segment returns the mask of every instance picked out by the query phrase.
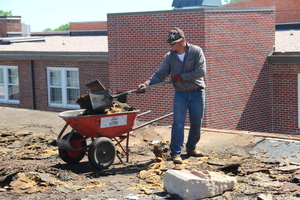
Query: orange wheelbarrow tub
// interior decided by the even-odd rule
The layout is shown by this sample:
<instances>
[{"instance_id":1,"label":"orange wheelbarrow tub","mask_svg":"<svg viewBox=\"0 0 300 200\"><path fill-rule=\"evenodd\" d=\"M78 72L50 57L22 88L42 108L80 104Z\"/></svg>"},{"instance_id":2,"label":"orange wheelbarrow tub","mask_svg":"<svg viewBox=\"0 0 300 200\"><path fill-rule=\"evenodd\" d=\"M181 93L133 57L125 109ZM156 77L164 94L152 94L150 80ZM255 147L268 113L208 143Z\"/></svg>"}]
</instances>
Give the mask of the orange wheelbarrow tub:
<instances>
[{"instance_id":1,"label":"orange wheelbarrow tub","mask_svg":"<svg viewBox=\"0 0 300 200\"><path fill-rule=\"evenodd\" d=\"M139 110L124 112L109 114L85 115L80 115L85 109L81 109L79 110L74 110L61 112L59 116L64 119L66 123L57 138L57 143L59 150L59 154L62 160L69 164L75 164L81 161L87 152L89 161L92 166L100 170L108 168L113 163L116 155L120 161L123 162L120 156L116 152L116 146L119 146L126 155L126 160L128 163L129 157L129 150L128 148L130 132L131 132L145 126L172 115L173 112L145 123L136 127L134 127L137 118L152 111L149 111L139 114ZM64 133L68 126L72 128L71 132L64 135ZM88 139L92 139L89 145L87 142ZM120 143L125 142L125 145Z\"/></svg>"}]
</instances>

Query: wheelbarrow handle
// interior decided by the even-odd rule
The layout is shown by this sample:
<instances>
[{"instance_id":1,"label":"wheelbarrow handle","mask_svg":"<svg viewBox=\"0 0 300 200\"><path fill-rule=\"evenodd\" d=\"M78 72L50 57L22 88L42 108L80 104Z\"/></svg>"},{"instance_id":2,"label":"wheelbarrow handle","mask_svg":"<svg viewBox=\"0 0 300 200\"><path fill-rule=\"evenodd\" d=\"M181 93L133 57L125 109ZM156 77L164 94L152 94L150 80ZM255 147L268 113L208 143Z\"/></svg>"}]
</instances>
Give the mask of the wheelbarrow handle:
<instances>
[{"instance_id":1,"label":"wheelbarrow handle","mask_svg":"<svg viewBox=\"0 0 300 200\"><path fill-rule=\"evenodd\" d=\"M120 93L112 97L113 98L129 94L134 93L138 93L142 90L140 89L136 89L134 90L129 91L121 93ZM159 83L151 85L145 88L142 89L144 90L150 89L152 88L163 85L170 83L171 83L171 80L167 81L166 81Z\"/></svg>"}]
</instances>

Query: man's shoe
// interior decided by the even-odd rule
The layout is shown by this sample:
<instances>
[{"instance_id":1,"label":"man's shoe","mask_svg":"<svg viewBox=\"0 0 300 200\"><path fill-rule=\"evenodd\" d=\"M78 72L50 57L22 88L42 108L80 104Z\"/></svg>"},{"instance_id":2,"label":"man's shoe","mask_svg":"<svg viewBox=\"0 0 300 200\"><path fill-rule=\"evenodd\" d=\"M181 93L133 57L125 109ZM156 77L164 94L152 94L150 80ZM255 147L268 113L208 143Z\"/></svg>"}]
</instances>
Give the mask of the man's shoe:
<instances>
[{"instance_id":1,"label":"man's shoe","mask_svg":"<svg viewBox=\"0 0 300 200\"><path fill-rule=\"evenodd\" d=\"M199 150L195 149L187 153L189 156L200 157L204 156Z\"/></svg>"},{"instance_id":2,"label":"man's shoe","mask_svg":"<svg viewBox=\"0 0 300 200\"><path fill-rule=\"evenodd\" d=\"M182 159L180 155L173 155L172 158L174 164L182 164L183 163Z\"/></svg>"}]
</instances>

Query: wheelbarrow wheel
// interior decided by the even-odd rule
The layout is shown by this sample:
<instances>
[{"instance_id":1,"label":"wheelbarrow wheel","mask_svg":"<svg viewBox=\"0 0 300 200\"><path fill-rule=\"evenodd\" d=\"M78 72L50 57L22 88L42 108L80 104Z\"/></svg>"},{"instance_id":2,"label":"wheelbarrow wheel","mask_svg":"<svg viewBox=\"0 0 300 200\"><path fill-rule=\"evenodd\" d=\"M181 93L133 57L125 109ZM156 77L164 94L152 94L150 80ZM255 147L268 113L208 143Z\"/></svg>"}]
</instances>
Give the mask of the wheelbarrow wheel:
<instances>
[{"instance_id":1,"label":"wheelbarrow wheel","mask_svg":"<svg viewBox=\"0 0 300 200\"><path fill-rule=\"evenodd\" d=\"M108 168L114 161L116 154L116 149L114 144L111 139L104 137L99 137L101 138L97 138L91 145L88 151L88 159L92 166L100 170Z\"/></svg>"},{"instance_id":2,"label":"wheelbarrow wheel","mask_svg":"<svg viewBox=\"0 0 300 200\"><path fill-rule=\"evenodd\" d=\"M85 150L77 151L68 150L59 148L59 152L60 158L64 161L69 164L76 164L80 162L83 158L84 157L86 152ZM86 140L80 141L83 137L83 136L76 132L74 132L70 140L70 146L76 149L83 148L81 147L87 146L87 144ZM68 136L72 133L68 133L61 139L63 139L67 140Z\"/></svg>"}]
</instances>

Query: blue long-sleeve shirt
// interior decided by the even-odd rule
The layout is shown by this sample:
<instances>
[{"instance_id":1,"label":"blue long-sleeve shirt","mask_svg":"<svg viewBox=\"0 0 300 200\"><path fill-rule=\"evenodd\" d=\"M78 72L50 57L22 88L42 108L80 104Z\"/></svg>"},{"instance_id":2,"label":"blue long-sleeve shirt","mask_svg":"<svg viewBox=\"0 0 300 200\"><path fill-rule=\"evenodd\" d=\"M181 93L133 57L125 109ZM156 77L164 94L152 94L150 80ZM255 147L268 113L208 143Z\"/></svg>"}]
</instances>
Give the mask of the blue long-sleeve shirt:
<instances>
[{"instance_id":1,"label":"blue long-sleeve shirt","mask_svg":"<svg viewBox=\"0 0 300 200\"><path fill-rule=\"evenodd\" d=\"M205 87L204 77L206 73L206 62L204 54L201 48L198 46L187 43L187 48L183 62L179 58L176 52L171 51L166 54L162 63L159 69L154 73L150 79L146 81L149 85L156 84L162 82L170 74L172 79L174 76L179 75L182 77L182 80L177 82L173 82L174 89L178 91L186 91L200 87L206 88Z\"/></svg>"}]
</instances>

